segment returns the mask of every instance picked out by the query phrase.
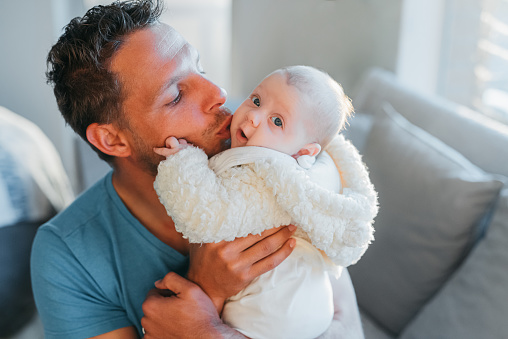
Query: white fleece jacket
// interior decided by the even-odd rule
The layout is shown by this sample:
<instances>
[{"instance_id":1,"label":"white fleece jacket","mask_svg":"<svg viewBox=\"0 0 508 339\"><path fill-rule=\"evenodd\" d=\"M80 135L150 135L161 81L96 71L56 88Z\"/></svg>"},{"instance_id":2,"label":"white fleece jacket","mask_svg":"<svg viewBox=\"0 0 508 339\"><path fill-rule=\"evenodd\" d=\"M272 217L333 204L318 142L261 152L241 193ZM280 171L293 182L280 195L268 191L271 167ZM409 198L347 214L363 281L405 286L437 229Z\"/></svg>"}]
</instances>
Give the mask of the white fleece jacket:
<instances>
[{"instance_id":1,"label":"white fleece jacket","mask_svg":"<svg viewBox=\"0 0 508 339\"><path fill-rule=\"evenodd\" d=\"M356 148L342 136L338 135L325 150L333 159L341 175L343 187L342 195L325 189L313 182L291 156L275 151L279 156L270 156L239 166L227 167L217 174L211 169L206 155L201 149L190 146L160 163L154 186L160 200L175 223L176 230L193 243L217 242L260 233L265 230L282 225L294 224L301 230L300 234L319 249L323 250L336 265L346 267L357 262L373 239L373 220L378 211L377 196L366 169Z\"/></svg>"}]
</instances>

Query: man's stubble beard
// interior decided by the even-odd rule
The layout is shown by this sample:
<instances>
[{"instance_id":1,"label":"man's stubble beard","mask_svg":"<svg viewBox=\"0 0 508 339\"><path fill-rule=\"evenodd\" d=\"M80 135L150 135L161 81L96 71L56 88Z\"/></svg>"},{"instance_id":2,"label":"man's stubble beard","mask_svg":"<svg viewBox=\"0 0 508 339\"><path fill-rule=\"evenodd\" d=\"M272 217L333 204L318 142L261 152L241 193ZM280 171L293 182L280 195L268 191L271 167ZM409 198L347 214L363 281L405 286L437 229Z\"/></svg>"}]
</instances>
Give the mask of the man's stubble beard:
<instances>
[{"instance_id":1,"label":"man's stubble beard","mask_svg":"<svg viewBox=\"0 0 508 339\"><path fill-rule=\"evenodd\" d=\"M154 177L158 174L158 165L164 158L157 154L153 150L154 147L161 147L158 145L150 145L141 137L135 132L131 130L134 143L134 151L137 156L136 160L142 169L144 171ZM203 149L209 158L231 147L231 139L217 139L216 135L218 130L229 116L229 114L215 114L215 121L201 134L202 144L198 146ZM191 144L195 145L194 140L186 139Z\"/></svg>"}]
</instances>

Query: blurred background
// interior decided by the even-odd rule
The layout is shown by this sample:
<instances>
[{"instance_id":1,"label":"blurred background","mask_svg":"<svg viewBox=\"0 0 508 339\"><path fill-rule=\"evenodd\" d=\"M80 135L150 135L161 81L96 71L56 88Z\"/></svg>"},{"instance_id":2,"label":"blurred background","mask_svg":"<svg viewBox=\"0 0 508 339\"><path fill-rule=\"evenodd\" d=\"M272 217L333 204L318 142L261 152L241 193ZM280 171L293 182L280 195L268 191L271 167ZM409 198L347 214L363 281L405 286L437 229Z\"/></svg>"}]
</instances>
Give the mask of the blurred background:
<instances>
[{"instance_id":1,"label":"blurred background","mask_svg":"<svg viewBox=\"0 0 508 339\"><path fill-rule=\"evenodd\" d=\"M442 97L475 110L508 125L508 0L231 0L166 0L166 10L161 20L172 25L200 51L202 64L210 79L228 91L227 105L233 110L268 73L283 66L299 64L311 65L327 72L338 81L353 100L364 75L375 66L393 73L402 84L425 95ZM75 194L82 192L108 171L108 166L99 160L95 153L66 126L58 111L52 89L45 81L46 55L62 32L63 27L74 17L83 15L88 7L111 2L96 0L0 0L0 109L4 107L29 120L39 127L54 145ZM32 326L12 339L43 338L37 318ZM16 130L7 135L5 128L3 138L12 144L24 139L22 134L15 138ZM30 242L26 241L23 274L28 274L28 257ZM1 271L12 266L10 257L4 255L0 260ZM21 155L29 162L39 153L35 150ZM27 317L31 317L34 310L31 299L27 304ZM1 298L0 307L12 313L12 308ZM26 282L23 292L28 298L30 288ZM30 240L38 224L30 226ZM15 229L1 225L0 230L7 232ZM0 161L0 170L5 169L7 161ZM8 197L0 197L0 208ZM62 205L69 199L62 196Z\"/></svg>"},{"instance_id":2,"label":"blurred background","mask_svg":"<svg viewBox=\"0 0 508 339\"><path fill-rule=\"evenodd\" d=\"M200 52L205 69L210 78L229 92L228 105L234 108L265 75L279 67L294 64L308 64L325 70L342 84L347 94L354 98L355 88L365 71L375 66L394 72L403 83L427 94L443 96L508 123L508 2L503 0L257 0L166 0L166 11L162 20L177 28ZM16 1L0 0L0 105L31 120L44 131L55 145L69 174L74 190L78 193L96 180L107 168L74 135L60 117L51 88L45 83L46 57L47 53L62 31L63 26L73 17L82 15L88 7L109 2L96 0L28 0Z\"/></svg>"},{"instance_id":3,"label":"blurred background","mask_svg":"<svg viewBox=\"0 0 508 339\"><path fill-rule=\"evenodd\" d=\"M279 67L294 64L308 64L325 70L342 84L347 94L354 98L356 85L365 71L376 65L394 72L405 84L425 93L442 96L508 122L508 4L505 0L257 0L166 0L166 11L162 20L177 28L200 52L205 69L210 78L229 92L228 104L234 108L265 75ZM74 189L78 192L87 187L107 169L79 142L60 116L50 87L45 83L46 57L47 53L62 31L63 26L73 17L82 15L87 8L97 4L106 4L110 1L90 0L30 0L16 1L0 0L0 105L33 121L47 134L60 153Z\"/></svg>"}]
</instances>

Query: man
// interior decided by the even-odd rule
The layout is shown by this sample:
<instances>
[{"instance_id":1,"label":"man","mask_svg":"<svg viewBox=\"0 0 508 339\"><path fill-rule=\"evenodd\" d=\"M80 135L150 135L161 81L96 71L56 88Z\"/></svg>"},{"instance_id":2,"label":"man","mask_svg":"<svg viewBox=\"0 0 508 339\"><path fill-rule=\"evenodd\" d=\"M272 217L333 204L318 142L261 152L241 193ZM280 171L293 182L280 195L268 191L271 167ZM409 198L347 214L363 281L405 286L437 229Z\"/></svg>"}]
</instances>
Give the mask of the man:
<instances>
[{"instance_id":1,"label":"man","mask_svg":"<svg viewBox=\"0 0 508 339\"><path fill-rule=\"evenodd\" d=\"M243 337L221 322L219 315L225 299L237 293L258 276L281 263L292 252L294 226L282 227L230 242L192 246L176 230L152 187L157 167L162 158L153 152L153 148L163 146L168 135L183 138L205 150L210 157L227 147L231 114L223 106L226 93L206 78L199 62L199 54L181 35L169 26L159 23L160 6L147 0L126 2L92 8L84 17L73 19L50 52L48 58L48 79L53 85L59 108L68 124L97 151L100 157L111 165L113 171L81 196L66 210L41 228L34 243L32 257L32 280L36 302L44 325L46 338L138 338L145 333L145 338L188 337ZM333 283L336 288L337 325L350 325L354 333L361 333L354 295L348 275ZM164 278L156 283L158 290L152 290L155 281Z\"/></svg>"}]
</instances>

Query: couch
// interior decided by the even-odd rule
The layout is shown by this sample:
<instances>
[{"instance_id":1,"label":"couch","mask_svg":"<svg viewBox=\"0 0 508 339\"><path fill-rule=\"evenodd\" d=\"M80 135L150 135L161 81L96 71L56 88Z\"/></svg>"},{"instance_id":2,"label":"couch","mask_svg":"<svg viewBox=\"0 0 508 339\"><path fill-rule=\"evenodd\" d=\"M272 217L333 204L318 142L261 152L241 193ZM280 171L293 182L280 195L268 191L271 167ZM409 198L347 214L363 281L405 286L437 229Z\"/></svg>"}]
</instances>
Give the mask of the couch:
<instances>
[{"instance_id":1,"label":"couch","mask_svg":"<svg viewBox=\"0 0 508 339\"><path fill-rule=\"evenodd\" d=\"M374 68L365 76L353 98L356 113L344 133L359 148L379 195L380 211L375 222L375 239L360 262L348 268L355 288L367 339L468 338L508 339L508 126L488 118L479 113L437 97L425 96L403 86L391 72Z\"/></svg>"},{"instance_id":2,"label":"couch","mask_svg":"<svg viewBox=\"0 0 508 339\"><path fill-rule=\"evenodd\" d=\"M57 152L50 140L35 124L5 108L0 106L0 338L10 338L15 339L28 338L33 339L42 338L42 327L37 317L31 289L29 264L31 246L37 228L72 201L74 197L68 178Z\"/></svg>"}]
</instances>

